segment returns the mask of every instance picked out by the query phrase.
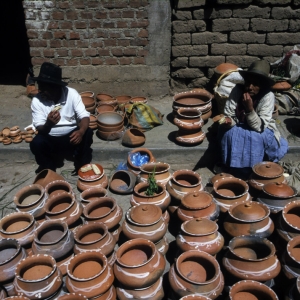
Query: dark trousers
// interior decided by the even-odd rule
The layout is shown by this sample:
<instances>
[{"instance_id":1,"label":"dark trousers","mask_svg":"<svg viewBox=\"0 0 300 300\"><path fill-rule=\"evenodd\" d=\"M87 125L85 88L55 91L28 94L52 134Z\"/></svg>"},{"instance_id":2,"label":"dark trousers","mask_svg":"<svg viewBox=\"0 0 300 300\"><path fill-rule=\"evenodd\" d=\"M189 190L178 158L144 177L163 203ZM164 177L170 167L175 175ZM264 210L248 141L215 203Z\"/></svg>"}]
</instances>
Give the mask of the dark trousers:
<instances>
[{"instance_id":1,"label":"dark trousers","mask_svg":"<svg viewBox=\"0 0 300 300\"><path fill-rule=\"evenodd\" d=\"M32 152L35 156L36 161L40 169L50 169L54 171L64 159L66 159L74 161L74 166L77 170L84 165L90 163L92 159L92 151L91 146L93 142L93 132L89 127L85 133L83 137L82 142L78 145L72 145L70 142L70 136L72 132L64 136L55 137L48 134L47 135L41 134L37 134L34 138L30 144L30 148Z\"/></svg>"}]
</instances>

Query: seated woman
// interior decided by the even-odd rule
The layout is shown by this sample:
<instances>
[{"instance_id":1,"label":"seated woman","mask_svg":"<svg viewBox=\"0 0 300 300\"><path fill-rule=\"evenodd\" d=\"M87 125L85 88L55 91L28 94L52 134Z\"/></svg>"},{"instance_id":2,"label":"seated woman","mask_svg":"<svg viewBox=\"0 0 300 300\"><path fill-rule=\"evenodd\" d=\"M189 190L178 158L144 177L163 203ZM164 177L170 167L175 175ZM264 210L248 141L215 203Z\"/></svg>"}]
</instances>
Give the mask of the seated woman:
<instances>
[{"instance_id":1,"label":"seated woman","mask_svg":"<svg viewBox=\"0 0 300 300\"><path fill-rule=\"evenodd\" d=\"M253 62L247 71L238 71L245 80L245 85L238 84L234 87L226 103L224 111L224 117L219 120L219 125L218 139L221 145L222 164L223 163L230 168L230 172L234 175L241 174L248 175L254 165L263 161L270 161L277 162L287 153L288 147L287 141L281 137L272 115L274 109L275 97L269 88L275 83L269 76L270 67L267 61L262 60Z\"/></svg>"}]
</instances>

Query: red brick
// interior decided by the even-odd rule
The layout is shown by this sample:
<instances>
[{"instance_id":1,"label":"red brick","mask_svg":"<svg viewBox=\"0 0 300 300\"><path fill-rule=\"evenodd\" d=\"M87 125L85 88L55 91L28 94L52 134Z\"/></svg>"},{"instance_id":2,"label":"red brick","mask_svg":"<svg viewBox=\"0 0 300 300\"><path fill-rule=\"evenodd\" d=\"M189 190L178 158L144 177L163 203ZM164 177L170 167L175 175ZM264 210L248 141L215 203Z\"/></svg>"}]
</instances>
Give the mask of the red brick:
<instances>
[{"instance_id":1,"label":"red brick","mask_svg":"<svg viewBox=\"0 0 300 300\"><path fill-rule=\"evenodd\" d=\"M123 8L127 7L127 0L117 0L113 1L109 0L107 0L103 1L103 4L102 4L104 8L112 8L114 9L119 8Z\"/></svg>"},{"instance_id":2,"label":"red brick","mask_svg":"<svg viewBox=\"0 0 300 300\"><path fill-rule=\"evenodd\" d=\"M125 48L124 51L124 56L136 56L136 48Z\"/></svg>"},{"instance_id":3,"label":"red brick","mask_svg":"<svg viewBox=\"0 0 300 300\"><path fill-rule=\"evenodd\" d=\"M57 49L59 50L55 50L57 51L55 52L57 56L62 57L67 57L68 55L68 49Z\"/></svg>"},{"instance_id":4,"label":"red brick","mask_svg":"<svg viewBox=\"0 0 300 300\"><path fill-rule=\"evenodd\" d=\"M149 55L148 54L148 50L144 49L140 49L139 51L138 49L138 56L142 56L141 57Z\"/></svg>"},{"instance_id":5,"label":"red brick","mask_svg":"<svg viewBox=\"0 0 300 300\"><path fill-rule=\"evenodd\" d=\"M83 55L83 51L80 49L72 49L71 52L71 56L78 57L82 57Z\"/></svg>"},{"instance_id":6,"label":"red brick","mask_svg":"<svg viewBox=\"0 0 300 300\"><path fill-rule=\"evenodd\" d=\"M31 57L31 62L33 66L40 65L41 65L48 60L44 58L37 58L33 57L32 59Z\"/></svg>"},{"instance_id":7,"label":"red brick","mask_svg":"<svg viewBox=\"0 0 300 300\"><path fill-rule=\"evenodd\" d=\"M68 48L72 48L76 47L76 41L74 40L62 40L62 46Z\"/></svg>"},{"instance_id":8,"label":"red brick","mask_svg":"<svg viewBox=\"0 0 300 300\"><path fill-rule=\"evenodd\" d=\"M82 0L76 0L78 1L73 1L73 6L76 8L80 9L84 9L85 7L85 3L84 2L86 1Z\"/></svg>"},{"instance_id":9,"label":"red brick","mask_svg":"<svg viewBox=\"0 0 300 300\"><path fill-rule=\"evenodd\" d=\"M66 65L69 66L77 66L78 64L78 59L77 59L71 58L73 59L66 60Z\"/></svg>"},{"instance_id":10,"label":"red brick","mask_svg":"<svg viewBox=\"0 0 300 300\"><path fill-rule=\"evenodd\" d=\"M135 11L133 10L124 10L122 13L122 17L125 18L134 18L134 15Z\"/></svg>"},{"instance_id":11,"label":"red brick","mask_svg":"<svg viewBox=\"0 0 300 300\"><path fill-rule=\"evenodd\" d=\"M112 39L108 39L103 41L104 43L104 45L105 47L110 46L116 46L117 42L117 41Z\"/></svg>"},{"instance_id":12,"label":"red brick","mask_svg":"<svg viewBox=\"0 0 300 300\"><path fill-rule=\"evenodd\" d=\"M46 31L48 32L43 32L42 35L43 40L44 39L49 39L47 40L53 39L53 35L52 32Z\"/></svg>"},{"instance_id":13,"label":"red brick","mask_svg":"<svg viewBox=\"0 0 300 300\"><path fill-rule=\"evenodd\" d=\"M118 59L120 60L119 61L120 65L130 65L131 64L131 60L133 60L129 57L122 57Z\"/></svg>"},{"instance_id":14,"label":"red brick","mask_svg":"<svg viewBox=\"0 0 300 300\"><path fill-rule=\"evenodd\" d=\"M91 64L94 65L102 65L103 64L103 60L98 57L95 57L91 59Z\"/></svg>"},{"instance_id":15,"label":"red brick","mask_svg":"<svg viewBox=\"0 0 300 300\"><path fill-rule=\"evenodd\" d=\"M97 28L101 27L101 22L99 21L91 20L90 22L90 26L88 27L93 28Z\"/></svg>"},{"instance_id":16,"label":"red brick","mask_svg":"<svg viewBox=\"0 0 300 300\"><path fill-rule=\"evenodd\" d=\"M40 57L41 55L41 50L40 49L30 48L30 56L35 57Z\"/></svg>"},{"instance_id":17,"label":"red brick","mask_svg":"<svg viewBox=\"0 0 300 300\"><path fill-rule=\"evenodd\" d=\"M25 11L25 19L28 20L36 20L36 13L32 11L27 11L29 10Z\"/></svg>"},{"instance_id":18,"label":"red brick","mask_svg":"<svg viewBox=\"0 0 300 300\"><path fill-rule=\"evenodd\" d=\"M109 56L110 54L108 49L104 49L100 48L101 49L98 49L99 56Z\"/></svg>"},{"instance_id":19,"label":"red brick","mask_svg":"<svg viewBox=\"0 0 300 300\"><path fill-rule=\"evenodd\" d=\"M107 30L97 30L96 35L97 37L106 38L108 37L108 33Z\"/></svg>"},{"instance_id":20,"label":"red brick","mask_svg":"<svg viewBox=\"0 0 300 300\"><path fill-rule=\"evenodd\" d=\"M116 22L117 29L118 28L128 28L128 22L124 21L120 21Z\"/></svg>"},{"instance_id":21,"label":"red brick","mask_svg":"<svg viewBox=\"0 0 300 300\"><path fill-rule=\"evenodd\" d=\"M84 50L85 56L88 56L93 57L97 56L97 50L94 48L90 48L86 50Z\"/></svg>"},{"instance_id":22,"label":"red brick","mask_svg":"<svg viewBox=\"0 0 300 300\"><path fill-rule=\"evenodd\" d=\"M58 7L62 9L66 9L70 7L69 2L70 1L62 1L58 2Z\"/></svg>"},{"instance_id":23,"label":"red brick","mask_svg":"<svg viewBox=\"0 0 300 300\"><path fill-rule=\"evenodd\" d=\"M39 11L39 15L41 19L42 20L49 20L50 18L50 13L49 12L41 11L40 13Z\"/></svg>"},{"instance_id":24,"label":"red brick","mask_svg":"<svg viewBox=\"0 0 300 300\"><path fill-rule=\"evenodd\" d=\"M109 18L121 18L122 16L122 12L119 10L112 10L114 11L110 11L109 14Z\"/></svg>"},{"instance_id":25,"label":"red brick","mask_svg":"<svg viewBox=\"0 0 300 300\"><path fill-rule=\"evenodd\" d=\"M64 22L60 22L60 28L63 29L72 29L73 27L73 23L69 21L62 21Z\"/></svg>"},{"instance_id":26,"label":"red brick","mask_svg":"<svg viewBox=\"0 0 300 300\"><path fill-rule=\"evenodd\" d=\"M66 33L62 31L56 31L58 32L54 32L54 38L57 39L65 39L66 37Z\"/></svg>"},{"instance_id":27,"label":"red brick","mask_svg":"<svg viewBox=\"0 0 300 300\"><path fill-rule=\"evenodd\" d=\"M125 30L124 33L125 36L128 37L135 37L136 35L136 29L128 29L130 30Z\"/></svg>"},{"instance_id":28,"label":"red brick","mask_svg":"<svg viewBox=\"0 0 300 300\"><path fill-rule=\"evenodd\" d=\"M85 11L84 11L80 12L80 14L81 18L86 20L87 19L92 19L93 17L93 13L91 12Z\"/></svg>"},{"instance_id":29,"label":"red brick","mask_svg":"<svg viewBox=\"0 0 300 300\"><path fill-rule=\"evenodd\" d=\"M78 15L76 11L72 10L68 10L66 13L66 19L69 20L76 20L78 19Z\"/></svg>"},{"instance_id":30,"label":"red brick","mask_svg":"<svg viewBox=\"0 0 300 300\"><path fill-rule=\"evenodd\" d=\"M107 22L103 22L103 28L115 28L115 23L113 22L105 21Z\"/></svg>"},{"instance_id":31,"label":"red brick","mask_svg":"<svg viewBox=\"0 0 300 300\"><path fill-rule=\"evenodd\" d=\"M82 35L82 39L93 39L94 37L94 31L92 30L86 30L88 31L84 31L84 33Z\"/></svg>"},{"instance_id":32,"label":"red brick","mask_svg":"<svg viewBox=\"0 0 300 300\"><path fill-rule=\"evenodd\" d=\"M140 29L142 30L139 30L138 35L138 37L144 38L148 37L148 30L144 29Z\"/></svg>"},{"instance_id":33,"label":"red brick","mask_svg":"<svg viewBox=\"0 0 300 300\"><path fill-rule=\"evenodd\" d=\"M140 21L132 21L131 24L131 26L129 27L134 28L145 28L149 25L149 21L147 20L144 20Z\"/></svg>"},{"instance_id":34,"label":"red brick","mask_svg":"<svg viewBox=\"0 0 300 300\"><path fill-rule=\"evenodd\" d=\"M54 21L50 21L52 22L49 22L47 28L48 30L53 29L58 29L59 25L58 22Z\"/></svg>"},{"instance_id":35,"label":"red brick","mask_svg":"<svg viewBox=\"0 0 300 300\"><path fill-rule=\"evenodd\" d=\"M130 0L130 5L132 8L136 8L140 7L140 1L138 0Z\"/></svg>"},{"instance_id":36,"label":"red brick","mask_svg":"<svg viewBox=\"0 0 300 300\"><path fill-rule=\"evenodd\" d=\"M147 7L149 4L149 0L140 0L141 5L140 3L141 7Z\"/></svg>"},{"instance_id":37,"label":"red brick","mask_svg":"<svg viewBox=\"0 0 300 300\"><path fill-rule=\"evenodd\" d=\"M59 40L50 40L50 47L53 48L60 48L61 46L61 41Z\"/></svg>"},{"instance_id":38,"label":"red brick","mask_svg":"<svg viewBox=\"0 0 300 300\"><path fill-rule=\"evenodd\" d=\"M89 41L85 40L81 40L77 41L77 47L80 48L88 48L89 46Z\"/></svg>"},{"instance_id":39,"label":"red brick","mask_svg":"<svg viewBox=\"0 0 300 300\"><path fill-rule=\"evenodd\" d=\"M98 8L99 6L99 1L87 1L86 6L89 8Z\"/></svg>"},{"instance_id":40,"label":"red brick","mask_svg":"<svg viewBox=\"0 0 300 300\"><path fill-rule=\"evenodd\" d=\"M122 48L114 48L110 50L112 51L111 52L113 56L115 56L119 57L123 56L123 52Z\"/></svg>"},{"instance_id":41,"label":"red brick","mask_svg":"<svg viewBox=\"0 0 300 300\"><path fill-rule=\"evenodd\" d=\"M47 57L54 57L54 49L44 49L43 52L44 56Z\"/></svg>"},{"instance_id":42,"label":"red brick","mask_svg":"<svg viewBox=\"0 0 300 300\"><path fill-rule=\"evenodd\" d=\"M127 39L118 39L117 44L119 46L121 46L126 47L130 45L130 41Z\"/></svg>"},{"instance_id":43,"label":"red brick","mask_svg":"<svg viewBox=\"0 0 300 300\"><path fill-rule=\"evenodd\" d=\"M92 41L91 43L91 47L97 48L98 47L102 47L103 45L103 44L102 40L95 40L97 41Z\"/></svg>"},{"instance_id":44,"label":"red brick","mask_svg":"<svg viewBox=\"0 0 300 300\"><path fill-rule=\"evenodd\" d=\"M136 64L145 64L145 59L142 57L134 57L133 59L133 63Z\"/></svg>"},{"instance_id":45,"label":"red brick","mask_svg":"<svg viewBox=\"0 0 300 300\"><path fill-rule=\"evenodd\" d=\"M94 17L97 19L107 19L108 18L107 13L107 12L98 11L96 12Z\"/></svg>"},{"instance_id":46,"label":"red brick","mask_svg":"<svg viewBox=\"0 0 300 300\"><path fill-rule=\"evenodd\" d=\"M53 63L59 66L64 66L65 64L65 59L61 58L54 58L52 61Z\"/></svg>"},{"instance_id":47,"label":"red brick","mask_svg":"<svg viewBox=\"0 0 300 300\"><path fill-rule=\"evenodd\" d=\"M86 22L84 21L78 21L76 22L75 23L75 28L78 29L86 29L87 25L86 27Z\"/></svg>"},{"instance_id":48,"label":"red brick","mask_svg":"<svg viewBox=\"0 0 300 300\"><path fill-rule=\"evenodd\" d=\"M80 38L80 34L77 32L70 32L69 35L69 39L72 40L79 40Z\"/></svg>"},{"instance_id":49,"label":"red brick","mask_svg":"<svg viewBox=\"0 0 300 300\"><path fill-rule=\"evenodd\" d=\"M91 63L91 59L89 58L83 58L79 60L80 64L83 65L90 65Z\"/></svg>"},{"instance_id":50,"label":"red brick","mask_svg":"<svg viewBox=\"0 0 300 300\"><path fill-rule=\"evenodd\" d=\"M113 57L108 57L106 58L105 59L105 64L108 65L118 65L118 59Z\"/></svg>"},{"instance_id":51,"label":"red brick","mask_svg":"<svg viewBox=\"0 0 300 300\"><path fill-rule=\"evenodd\" d=\"M145 46L149 44L147 43L149 43L147 39L141 39L138 38L130 40L130 45L133 46Z\"/></svg>"},{"instance_id":52,"label":"red brick","mask_svg":"<svg viewBox=\"0 0 300 300\"><path fill-rule=\"evenodd\" d=\"M29 40L29 43L30 47L47 47L47 41L43 40Z\"/></svg>"},{"instance_id":53,"label":"red brick","mask_svg":"<svg viewBox=\"0 0 300 300\"><path fill-rule=\"evenodd\" d=\"M60 11L54 11L53 10L52 15L53 20L63 20L64 18L64 13Z\"/></svg>"},{"instance_id":54,"label":"red brick","mask_svg":"<svg viewBox=\"0 0 300 300\"><path fill-rule=\"evenodd\" d=\"M31 30L27 30L27 37L30 39L38 38L38 32L36 31Z\"/></svg>"},{"instance_id":55,"label":"red brick","mask_svg":"<svg viewBox=\"0 0 300 300\"><path fill-rule=\"evenodd\" d=\"M121 33L119 32L110 32L110 38L114 38L117 39L121 37Z\"/></svg>"},{"instance_id":56,"label":"red brick","mask_svg":"<svg viewBox=\"0 0 300 300\"><path fill-rule=\"evenodd\" d=\"M139 19L147 19L148 18L148 14L147 11L143 10L145 11L138 11L136 15L136 18Z\"/></svg>"}]
</instances>

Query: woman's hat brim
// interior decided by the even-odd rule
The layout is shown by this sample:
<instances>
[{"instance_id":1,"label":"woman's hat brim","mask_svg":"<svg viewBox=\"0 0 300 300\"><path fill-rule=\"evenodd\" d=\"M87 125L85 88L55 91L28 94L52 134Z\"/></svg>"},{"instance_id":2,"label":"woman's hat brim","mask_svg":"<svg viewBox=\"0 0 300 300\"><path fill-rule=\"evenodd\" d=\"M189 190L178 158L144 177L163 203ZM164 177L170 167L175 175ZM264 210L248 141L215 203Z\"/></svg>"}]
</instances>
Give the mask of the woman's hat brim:
<instances>
[{"instance_id":1,"label":"woman's hat brim","mask_svg":"<svg viewBox=\"0 0 300 300\"><path fill-rule=\"evenodd\" d=\"M50 79L39 77L33 77L32 79L35 81L39 82L43 82L47 83L54 84L62 86L67 86L68 84L67 82L61 81L55 81Z\"/></svg>"},{"instance_id":2,"label":"woman's hat brim","mask_svg":"<svg viewBox=\"0 0 300 300\"><path fill-rule=\"evenodd\" d=\"M264 74L260 74L259 72L255 71L256 72L248 71L244 71L243 70L239 71L240 74L244 79L248 77L246 76L252 75L250 76L255 76L263 80L269 84L269 86L273 86L275 83L275 82L272 78L267 76Z\"/></svg>"}]
</instances>

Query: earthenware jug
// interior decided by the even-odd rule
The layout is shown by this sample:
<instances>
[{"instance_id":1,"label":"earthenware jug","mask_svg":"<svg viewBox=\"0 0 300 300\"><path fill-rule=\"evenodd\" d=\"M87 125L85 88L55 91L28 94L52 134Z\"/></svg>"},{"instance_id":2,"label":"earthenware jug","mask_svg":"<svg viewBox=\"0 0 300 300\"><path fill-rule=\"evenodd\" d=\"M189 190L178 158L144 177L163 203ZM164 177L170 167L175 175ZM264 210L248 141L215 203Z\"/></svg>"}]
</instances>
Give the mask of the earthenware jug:
<instances>
[{"instance_id":1,"label":"earthenware jug","mask_svg":"<svg viewBox=\"0 0 300 300\"><path fill-rule=\"evenodd\" d=\"M44 169L40 173L39 172L35 178L33 183L35 184L39 184L43 186L45 188L47 184L53 181L58 180L65 180L65 178L57 173L49 169Z\"/></svg>"}]
</instances>

